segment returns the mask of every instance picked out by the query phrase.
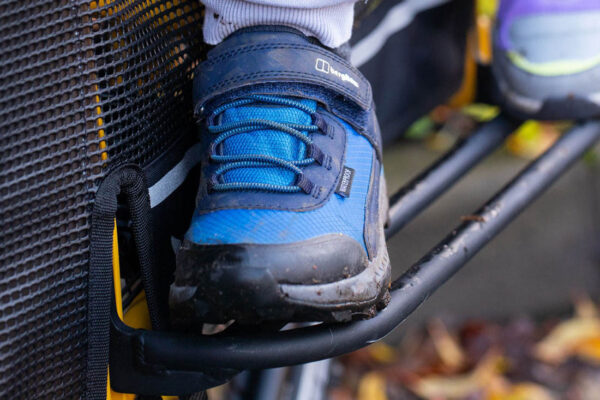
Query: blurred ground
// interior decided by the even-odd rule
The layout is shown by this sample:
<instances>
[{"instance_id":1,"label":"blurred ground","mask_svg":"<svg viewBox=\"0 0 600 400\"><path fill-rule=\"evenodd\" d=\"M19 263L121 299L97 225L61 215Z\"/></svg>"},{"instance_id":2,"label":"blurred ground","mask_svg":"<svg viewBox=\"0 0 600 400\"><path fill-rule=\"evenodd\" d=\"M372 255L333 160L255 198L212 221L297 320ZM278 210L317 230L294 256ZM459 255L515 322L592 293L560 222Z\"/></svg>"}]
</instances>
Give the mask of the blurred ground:
<instances>
[{"instance_id":1,"label":"blurred ground","mask_svg":"<svg viewBox=\"0 0 600 400\"><path fill-rule=\"evenodd\" d=\"M504 324L488 320L471 321L449 330L440 320L431 320L427 330L420 330L405 336L399 344L393 347L380 342L334 361L327 398L333 400L417 400L421 399L446 400L597 400L600 392L600 320L596 306L585 297L576 300L574 315L562 321L552 318L539 322L526 317L514 318Z\"/></svg>"},{"instance_id":2,"label":"blurred ground","mask_svg":"<svg viewBox=\"0 0 600 400\"><path fill-rule=\"evenodd\" d=\"M521 315L540 316L565 312L574 293L588 293L596 299L600 293L600 172L597 165L579 162L550 189L481 252L461 271L429 299L395 332L388 337L388 341L395 342L407 327L418 326L435 316L456 320L477 317L499 319ZM395 277L401 273L430 249L458 224L461 216L471 214L525 165L528 161L510 154L505 150L500 150L482 163L429 209L388 242ZM390 192L394 191L441 154L428 149L420 142L405 141L385 150L384 163Z\"/></svg>"}]
</instances>

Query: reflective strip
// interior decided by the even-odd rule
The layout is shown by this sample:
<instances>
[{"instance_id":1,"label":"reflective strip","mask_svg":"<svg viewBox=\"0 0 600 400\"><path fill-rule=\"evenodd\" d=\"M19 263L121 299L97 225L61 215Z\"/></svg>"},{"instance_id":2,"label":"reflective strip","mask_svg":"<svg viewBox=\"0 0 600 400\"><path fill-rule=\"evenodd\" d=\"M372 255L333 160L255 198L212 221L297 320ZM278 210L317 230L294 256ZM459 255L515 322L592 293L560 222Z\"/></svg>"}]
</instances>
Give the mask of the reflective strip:
<instances>
[{"instance_id":1,"label":"reflective strip","mask_svg":"<svg viewBox=\"0 0 600 400\"><path fill-rule=\"evenodd\" d=\"M299 381L297 385L297 392L295 400L323 400L326 396L327 386L330 373L331 359L326 359L319 361L301 365Z\"/></svg>"},{"instance_id":2,"label":"reflective strip","mask_svg":"<svg viewBox=\"0 0 600 400\"><path fill-rule=\"evenodd\" d=\"M352 48L351 55L351 61L354 66L359 67L366 63L378 53L385 44L389 37L408 26L414 19L417 14L423 11L440 5L448 2L451 0L407 0L391 8L383 19L371 33L361 40Z\"/></svg>"},{"instance_id":3,"label":"reflective strip","mask_svg":"<svg viewBox=\"0 0 600 400\"><path fill-rule=\"evenodd\" d=\"M583 60L559 60L551 62L540 63L532 62L528 60L517 52L510 51L506 54L513 64L519 68L529 73L536 75L550 77L577 74L588 70L600 65L600 55L596 56L596 57Z\"/></svg>"},{"instance_id":4,"label":"reflective strip","mask_svg":"<svg viewBox=\"0 0 600 400\"><path fill-rule=\"evenodd\" d=\"M201 148L200 143L195 143L185 154L182 160L166 173L162 178L149 188L150 202L151 208L154 208L162 202L174 192L185 180L190 170L200 162L201 158Z\"/></svg>"}]
</instances>

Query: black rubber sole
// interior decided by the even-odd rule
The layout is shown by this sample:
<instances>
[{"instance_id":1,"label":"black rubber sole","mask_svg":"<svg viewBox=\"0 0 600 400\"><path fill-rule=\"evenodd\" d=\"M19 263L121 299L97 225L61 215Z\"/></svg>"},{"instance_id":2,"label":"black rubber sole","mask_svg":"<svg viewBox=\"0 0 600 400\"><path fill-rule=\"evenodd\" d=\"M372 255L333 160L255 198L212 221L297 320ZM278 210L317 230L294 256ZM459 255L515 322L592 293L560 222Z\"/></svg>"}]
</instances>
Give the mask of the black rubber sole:
<instances>
[{"instance_id":1,"label":"black rubber sole","mask_svg":"<svg viewBox=\"0 0 600 400\"><path fill-rule=\"evenodd\" d=\"M344 276L324 281L314 279L298 284L285 282L285 276L275 277L268 268L246 266L228 254L212 258L211 262L198 263L199 254L194 251L194 243L185 243L178 255L176 280L171 286L169 302L171 313L171 322L174 327L198 331L203 323L226 323L233 320L241 324L256 324L268 321L293 322L344 322L372 317L390 301L391 270L390 261L385 243L384 224L387 214L388 199L384 179L380 180L379 201L383 208L378 226L379 244L376 255L369 260L364 259L364 267L351 273L354 269L350 267Z\"/></svg>"},{"instance_id":2,"label":"black rubber sole","mask_svg":"<svg viewBox=\"0 0 600 400\"><path fill-rule=\"evenodd\" d=\"M595 95L579 93L575 90L562 92L556 89L553 95L540 96L542 86L557 84L561 87L565 86L564 82L539 82L540 77L529 74L513 65L503 52L497 50L494 52L495 62L492 68L494 77L494 90L497 103L509 114L519 119L554 120L578 120L596 118L600 117L600 99L600 92ZM532 80L537 84L526 85L525 80ZM524 87L517 87L515 82L523 82ZM582 92L581 83L579 83L579 92Z\"/></svg>"},{"instance_id":3,"label":"black rubber sole","mask_svg":"<svg viewBox=\"0 0 600 400\"><path fill-rule=\"evenodd\" d=\"M171 323L175 328L198 330L203 323L219 324L234 320L241 325L253 325L265 322L311 322L315 321L330 322L347 322L355 320L371 318L388 304L390 297L388 284L376 298L368 302L322 306L324 305L299 303L288 298L274 287L268 292L263 291L263 296L258 307L250 299L244 304L235 304L226 305L220 302L211 302L198 298L191 298L173 305L171 313ZM175 286L171 289L179 290Z\"/></svg>"},{"instance_id":4,"label":"black rubber sole","mask_svg":"<svg viewBox=\"0 0 600 400\"><path fill-rule=\"evenodd\" d=\"M600 105L587 99L574 96L573 97L548 99L543 100L540 109L533 112L523 108L516 104L506 99L502 100L501 107L512 116L521 119L530 119L546 121L575 120L591 119L600 117Z\"/></svg>"},{"instance_id":5,"label":"black rubber sole","mask_svg":"<svg viewBox=\"0 0 600 400\"><path fill-rule=\"evenodd\" d=\"M391 279L391 269L387 249L384 245L361 273L328 283L292 284L279 282L268 269L247 267L228 268L226 264L220 264L216 269L212 264L199 271L193 262L179 262L178 267L180 276L194 276L193 285L182 285L172 283L170 293L171 322L176 327L197 329L203 323L225 323L232 320L242 324L255 324L267 321L301 322L307 321L343 322L359 319L370 318L389 301L389 291ZM179 257L187 257L185 250ZM197 257L191 251L188 257Z\"/></svg>"}]
</instances>

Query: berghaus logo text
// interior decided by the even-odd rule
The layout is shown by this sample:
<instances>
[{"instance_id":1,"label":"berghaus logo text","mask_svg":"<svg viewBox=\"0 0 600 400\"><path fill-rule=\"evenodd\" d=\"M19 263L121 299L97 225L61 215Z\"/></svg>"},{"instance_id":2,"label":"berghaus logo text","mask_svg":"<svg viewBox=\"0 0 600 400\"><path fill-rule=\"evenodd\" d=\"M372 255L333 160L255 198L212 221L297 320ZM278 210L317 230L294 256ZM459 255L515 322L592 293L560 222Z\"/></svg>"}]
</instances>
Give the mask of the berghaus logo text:
<instances>
[{"instance_id":1,"label":"berghaus logo text","mask_svg":"<svg viewBox=\"0 0 600 400\"><path fill-rule=\"evenodd\" d=\"M357 88L359 88L358 82L349 75L345 73L340 72L333 68L329 62L320 58L316 59L315 69L320 72L333 75L345 82L348 82Z\"/></svg>"}]
</instances>

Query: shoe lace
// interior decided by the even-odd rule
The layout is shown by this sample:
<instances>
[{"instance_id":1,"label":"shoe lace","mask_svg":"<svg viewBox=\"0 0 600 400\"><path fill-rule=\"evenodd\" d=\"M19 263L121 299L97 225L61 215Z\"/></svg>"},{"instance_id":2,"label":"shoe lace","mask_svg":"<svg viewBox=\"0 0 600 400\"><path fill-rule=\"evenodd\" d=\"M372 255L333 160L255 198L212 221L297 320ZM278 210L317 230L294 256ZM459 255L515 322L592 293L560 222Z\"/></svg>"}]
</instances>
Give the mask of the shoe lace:
<instances>
[{"instance_id":1,"label":"shoe lace","mask_svg":"<svg viewBox=\"0 0 600 400\"><path fill-rule=\"evenodd\" d=\"M314 186L304 175L302 168L316 162L322 165L325 157L323 153L303 131L308 133L319 132L325 133L326 129L323 119L307 105L293 99L285 97L264 95L250 95L225 104L212 111L213 120L217 120L220 114L231 108L250 105L276 105L296 108L310 115L312 119L312 124L283 123L259 118L250 118L238 121L212 125L208 125L208 132L216 136L209 145L210 161L221 165L209 179L209 190L221 192L226 191L263 191L281 193L296 193L302 191L306 193L311 193ZM253 131L262 129L265 134L270 131L282 132L302 142L305 146L304 157L298 160L289 160L266 154L218 154L217 149L220 144L236 135ZM225 182L222 175L235 169L248 168L273 168L273 167L285 169L294 173L295 179L292 184L286 185L261 182Z\"/></svg>"}]
</instances>

